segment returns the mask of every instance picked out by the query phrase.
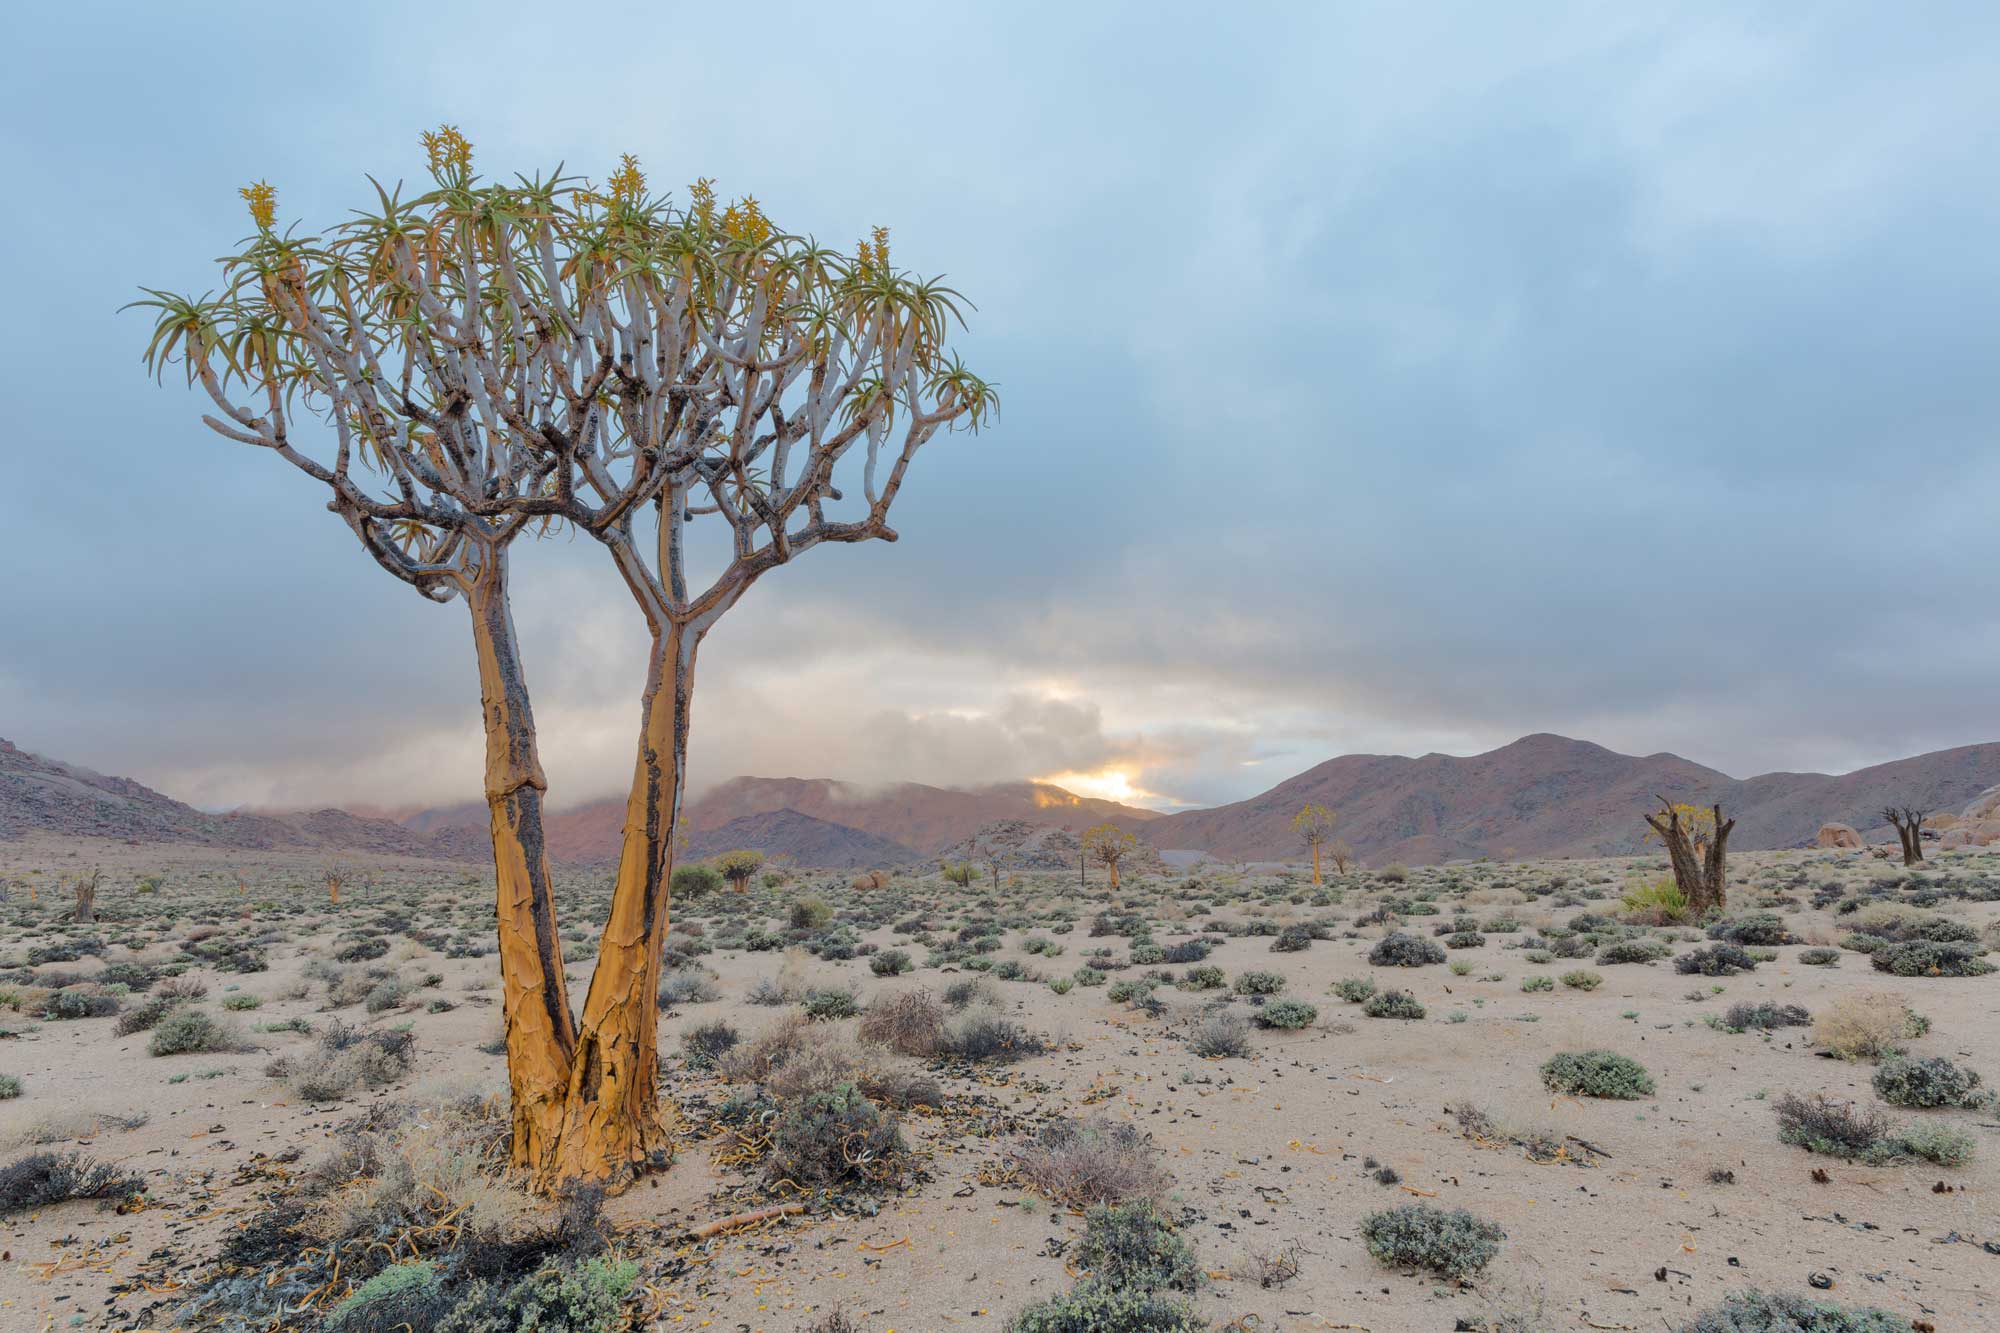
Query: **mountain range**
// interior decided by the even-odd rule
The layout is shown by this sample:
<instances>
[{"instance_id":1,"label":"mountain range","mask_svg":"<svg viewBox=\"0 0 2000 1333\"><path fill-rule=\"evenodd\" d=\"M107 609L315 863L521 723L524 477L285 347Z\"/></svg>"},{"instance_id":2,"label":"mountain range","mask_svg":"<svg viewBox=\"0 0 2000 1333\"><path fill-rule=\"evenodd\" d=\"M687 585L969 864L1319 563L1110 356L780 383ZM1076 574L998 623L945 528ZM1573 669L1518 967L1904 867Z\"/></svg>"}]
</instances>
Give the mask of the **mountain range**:
<instances>
[{"instance_id":1,"label":"mountain range","mask_svg":"<svg viewBox=\"0 0 2000 1333\"><path fill-rule=\"evenodd\" d=\"M1843 823L1886 838L1878 813L1887 804L1954 810L2000 782L2000 742L1963 746L1840 774L1776 773L1741 780L1674 755L1628 756L1588 742L1538 733L1480 756L1349 755L1329 760L1244 801L1166 815L1027 781L964 790L906 783L867 786L825 779L739 777L700 792L682 811L691 855L748 846L810 866L845 868L914 864L965 851L1003 825L1016 840L1039 828L1079 833L1104 821L1126 828L1159 851L1197 851L1224 860L1298 860L1304 855L1289 822L1306 802L1327 806L1339 816L1335 833L1368 862L1606 855L1634 851L1644 830L1640 817L1661 795L1701 805L1719 802L1738 823L1731 845L1743 849L1810 845L1821 823ZM405 811L203 812L137 783L31 754L0 739L0 840L36 832L235 847L370 852L479 861L489 855L486 807L478 802ZM624 816L622 797L549 812L546 833L552 856L573 865L606 862L617 856Z\"/></svg>"}]
</instances>

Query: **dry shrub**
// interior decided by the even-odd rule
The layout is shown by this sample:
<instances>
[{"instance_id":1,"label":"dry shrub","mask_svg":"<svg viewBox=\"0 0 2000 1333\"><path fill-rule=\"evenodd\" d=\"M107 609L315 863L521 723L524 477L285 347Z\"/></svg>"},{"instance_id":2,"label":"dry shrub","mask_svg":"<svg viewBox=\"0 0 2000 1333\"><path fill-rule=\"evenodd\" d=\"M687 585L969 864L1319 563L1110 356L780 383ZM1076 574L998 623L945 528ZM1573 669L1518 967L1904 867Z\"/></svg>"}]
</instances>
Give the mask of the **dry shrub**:
<instances>
[{"instance_id":1,"label":"dry shrub","mask_svg":"<svg viewBox=\"0 0 2000 1333\"><path fill-rule=\"evenodd\" d=\"M1891 993L1870 992L1840 997L1815 1019L1813 1034L1817 1046L1845 1060L1878 1061L1899 1049L1912 1035L1913 1017L1902 995Z\"/></svg>"},{"instance_id":2,"label":"dry shrub","mask_svg":"<svg viewBox=\"0 0 2000 1333\"><path fill-rule=\"evenodd\" d=\"M32 1153L0 1168L0 1217L76 1199L117 1199L142 1191L145 1185L139 1177L125 1174L116 1167L81 1154Z\"/></svg>"},{"instance_id":3,"label":"dry shrub","mask_svg":"<svg viewBox=\"0 0 2000 1333\"><path fill-rule=\"evenodd\" d=\"M825 1029L812 1024L801 1015L789 1014L758 1036L721 1055L718 1066L731 1081L761 1083L774 1098L787 1102L815 1093L831 1091L850 1081L869 1096L895 1107L942 1104L943 1092L934 1081L916 1071L872 1060L847 1042L828 1039Z\"/></svg>"},{"instance_id":4,"label":"dry shrub","mask_svg":"<svg viewBox=\"0 0 2000 1333\"><path fill-rule=\"evenodd\" d=\"M1148 1135L1132 1125L1098 1116L1086 1120L1056 1119L1045 1124L1032 1139L1015 1148L1008 1163L1030 1189L1053 1202L1082 1207L1141 1199L1159 1201L1172 1183Z\"/></svg>"},{"instance_id":5,"label":"dry shrub","mask_svg":"<svg viewBox=\"0 0 2000 1333\"><path fill-rule=\"evenodd\" d=\"M335 1151L308 1174L309 1189L322 1196L304 1219L307 1232L330 1242L378 1229L385 1219L400 1216L412 1199L450 1200L447 1210L462 1227L509 1231L535 1214L535 1205L505 1174L504 1143L511 1130L509 1111L499 1100L469 1096L442 1103L382 1103L337 1130Z\"/></svg>"},{"instance_id":6,"label":"dry shrub","mask_svg":"<svg viewBox=\"0 0 2000 1333\"><path fill-rule=\"evenodd\" d=\"M885 1047L901 1055L924 1058L935 1055L942 1047L945 1035L944 1009L935 995L926 988L882 994L872 1002L860 1021L858 1035L863 1042Z\"/></svg>"},{"instance_id":7,"label":"dry shrub","mask_svg":"<svg viewBox=\"0 0 2000 1333\"><path fill-rule=\"evenodd\" d=\"M360 1087L389 1086L408 1072L413 1062L413 1038L409 1033L390 1030L366 1031L335 1021L322 1032L313 1046L300 1055L282 1057L267 1067L267 1075L282 1081L293 1095L307 1102L339 1101Z\"/></svg>"}]
</instances>

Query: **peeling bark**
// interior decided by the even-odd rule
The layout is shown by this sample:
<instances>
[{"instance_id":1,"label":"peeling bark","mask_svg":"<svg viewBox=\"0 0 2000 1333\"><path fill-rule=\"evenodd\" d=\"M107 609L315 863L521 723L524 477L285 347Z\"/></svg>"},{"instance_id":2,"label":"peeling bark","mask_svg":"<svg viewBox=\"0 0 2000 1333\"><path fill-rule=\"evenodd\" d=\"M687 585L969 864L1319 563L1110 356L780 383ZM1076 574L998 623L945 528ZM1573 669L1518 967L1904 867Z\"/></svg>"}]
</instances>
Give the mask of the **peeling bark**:
<instances>
[{"instance_id":1,"label":"peeling bark","mask_svg":"<svg viewBox=\"0 0 2000 1333\"><path fill-rule=\"evenodd\" d=\"M547 1191L573 1179L601 1180L618 1189L645 1167L666 1164L670 1144L658 1097L657 992L669 915L674 831L684 788L687 735L698 631L675 624L658 634L642 702L642 738L628 806L617 879L577 1037L559 1133L537 1168L536 1186Z\"/></svg>"},{"instance_id":2,"label":"peeling bark","mask_svg":"<svg viewBox=\"0 0 2000 1333\"><path fill-rule=\"evenodd\" d=\"M533 716L507 594L507 566L504 552L487 550L466 587L476 649L486 744L485 784L496 872L496 916L513 1125L511 1160L516 1167L533 1168L548 1154L560 1125L576 1038L563 968L543 826L543 803L547 783L539 759Z\"/></svg>"}]
</instances>

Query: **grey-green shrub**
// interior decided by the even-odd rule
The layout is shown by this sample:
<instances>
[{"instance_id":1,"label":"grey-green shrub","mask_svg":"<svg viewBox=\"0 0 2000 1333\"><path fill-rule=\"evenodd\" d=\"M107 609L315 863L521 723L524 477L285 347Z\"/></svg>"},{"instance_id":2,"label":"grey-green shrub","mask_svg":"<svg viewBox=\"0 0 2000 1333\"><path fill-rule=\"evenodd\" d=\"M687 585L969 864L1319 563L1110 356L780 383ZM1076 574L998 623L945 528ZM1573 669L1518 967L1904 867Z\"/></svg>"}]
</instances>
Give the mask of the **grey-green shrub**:
<instances>
[{"instance_id":1,"label":"grey-green shrub","mask_svg":"<svg viewBox=\"0 0 2000 1333\"><path fill-rule=\"evenodd\" d=\"M1255 1013L1255 1020L1261 1027L1285 1030L1298 1030L1309 1026L1317 1020L1318 1012L1315 1006L1305 1001L1296 999L1278 999L1265 1004Z\"/></svg>"},{"instance_id":2,"label":"grey-green shrub","mask_svg":"<svg viewBox=\"0 0 2000 1333\"><path fill-rule=\"evenodd\" d=\"M1425 1270L1464 1282L1483 1270L1497 1254L1505 1233L1498 1225L1478 1218L1464 1209L1447 1210L1419 1202L1368 1215L1362 1223L1362 1234L1371 1255L1384 1264Z\"/></svg>"},{"instance_id":3,"label":"grey-green shrub","mask_svg":"<svg viewBox=\"0 0 2000 1333\"><path fill-rule=\"evenodd\" d=\"M1252 970L1241 973L1237 978L1234 987L1236 994L1251 996L1276 995L1285 988L1287 981L1282 973Z\"/></svg>"},{"instance_id":4,"label":"grey-green shrub","mask_svg":"<svg viewBox=\"0 0 2000 1333\"><path fill-rule=\"evenodd\" d=\"M1392 989L1371 995L1364 1004L1363 1011L1368 1017L1412 1020L1420 1020L1426 1016L1426 1009L1410 992Z\"/></svg>"},{"instance_id":5,"label":"grey-green shrub","mask_svg":"<svg viewBox=\"0 0 2000 1333\"><path fill-rule=\"evenodd\" d=\"M1675 1333L1909 1333L1911 1322L1907 1317L1874 1307L1840 1307L1790 1293L1750 1290L1731 1293L1721 1303L1675 1329Z\"/></svg>"},{"instance_id":6,"label":"grey-green shrub","mask_svg":"<svg viewBox=\"0 0 2000 1333\"><path fill-rule=\"evenodd\" d=\"M1605 1049L1562 1053L1550 1058L1540 1069L1541 1080L1549 1091L1561 1094L1613 1099L1637 1099L1654 1093L1654 1082L1642 1065L1626 1056Z\"/></svg>"},{"instance_id":7,"label":"grey-green shrub","mask_svg":"<svg viewBox=\"0 0 2000 1333\"><path fill-rule=\"evenodd\" d=\"M192 1008L179 1008L165 1015L154 1025L148 1049L155 1056L222 1051L230 1049L237 1043L227 1028L205 1012Z\"/></svg>"},{"instance_id":8,"label":"grey-green shrub","mask_svg":"<svg viewBox=\"0 0 2000 1333\"><path fill-rule=\"evenodd\" d=\"M1982 1077L1975 1071L1962 1068L1946 1057L1928 1057L1916 1059L1900 1053L1889 1056L1875 1071L1872 1084L1878 1096L1893 1105L1917 1108L1981 1108L1991 1100L1991 1094L1980 1087Z\"/></svg>"}]
</instances>

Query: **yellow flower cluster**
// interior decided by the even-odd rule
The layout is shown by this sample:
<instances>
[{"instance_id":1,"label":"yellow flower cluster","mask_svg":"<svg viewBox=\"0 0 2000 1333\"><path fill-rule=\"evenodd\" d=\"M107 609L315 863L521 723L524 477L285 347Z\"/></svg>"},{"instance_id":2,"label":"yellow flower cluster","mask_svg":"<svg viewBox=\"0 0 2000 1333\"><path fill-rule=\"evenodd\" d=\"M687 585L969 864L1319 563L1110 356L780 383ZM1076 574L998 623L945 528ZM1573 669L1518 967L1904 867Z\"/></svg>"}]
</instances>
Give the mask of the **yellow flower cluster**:
<instances>
[{"instance_id":1,"label":"yellow flower cluster","mask_svg":"<svg viewBox=\"0 0 2000 1333\"><path fill-rule=\"evenodd\" d=\"M273 225L275 217L276 191L269 183L260 180L240 189L239 193L248 205L251 216L259 229L268 229Z\"/></svg>"},{"instance_id":2,"label":"yellow flower cluster","mask_svg":"<svg viewBox=\"0 0 2000 1333\"><path fill-rule=\"evenodd\" d=\"M716 196L713 179L704 177L696 180L690 187L691 211L695 217L706 222L713 214Z\"/></svg>"},{"instance_id":3,"label":"yellow flower cluster","mask_svg":"<svg viewBox=\"0 0 2000 1333\"><path fill-rule=\"evenodd\" d=\"M428 155L430 168L433 174L440 174L447 168L454 168L461 172L469 169L472 146L454 125L442 125L436 132L423 132L422 143Z\"/></svg>"},{"instance_id":4,"label":"yellow flower cluster","mask_svg":"<svg viewBox=\"0 0 2000 1333\"><path fill-rule=\"evenodd\" d=\"M866 238L858 244L858 260L862 265L885 269L889 266L889 229L885 226L875 226L872 231L872 240Z\"/></svg>"},{"instance_id":5,"label":"yellow flower cluster","mask_svg":"<svg viewBox=\"0 0 2000 1333\"><path fill-rule=\"evenodd\" d=\"M614 200L629 203L639 203L643 201L645 188L645 177L635 156L628 153L621 155L621 166L610 175L608 182Z\"/></svg>"},{"instance_id":6,"label":"yellow flower cluster","mask_svg":"<svg viewBox=\"0 0 2000 1333\"><path fill-rule=\"evenodd\" d=\"M761 210L761 206L754 197L747 196L730 205L723 214L722 225L726 233L733 237L759 243L769 239L774 229Z\"/></svg>"}]
</instances>

